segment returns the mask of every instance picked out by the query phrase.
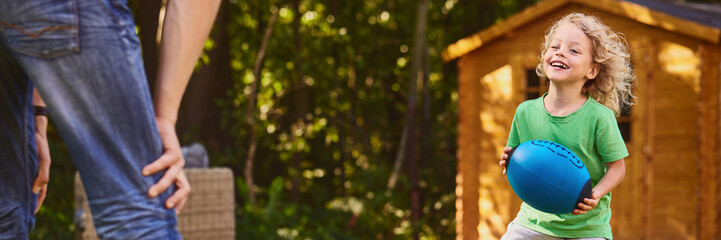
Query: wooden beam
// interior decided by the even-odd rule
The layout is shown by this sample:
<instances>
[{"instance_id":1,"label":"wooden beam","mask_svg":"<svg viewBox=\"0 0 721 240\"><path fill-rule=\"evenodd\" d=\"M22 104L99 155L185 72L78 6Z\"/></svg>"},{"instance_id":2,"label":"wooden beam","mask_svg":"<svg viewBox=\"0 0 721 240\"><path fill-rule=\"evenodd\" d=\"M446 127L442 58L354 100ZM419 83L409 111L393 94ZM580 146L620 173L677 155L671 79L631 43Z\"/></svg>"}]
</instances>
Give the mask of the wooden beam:
<instances>
[{"instance_id":1,"label":"wooden beam","mask_svg":"<svg viewBox=\"0 0 721 240\"><path fill-rule=\"evenodd\" d=\"M643 169L646 171L643 173L642 196L641 200L644 204L644 209L641 208L643 229L641 235L642 239L654 239L654 202L654 164L655 152L656 122L654 117L655 101L655 79L654 75L658 61L657 54L657 42L653 39L648 39L647 52L640 56L645 56L642 61L646 71L639 73L645 75L642 87L644 92L643 100L645 106L643 110L643 121L645 126L643 140Z\"/></svg>"},{"instance_id":2,"label":"wooden beam","mask_svg":"<svg viewBox=\"0 0 721 240\"><path fill-rule=\"evenodd\" d=\"M441 54L442 61L447 62L453 60L470 52L502 36L507 33L549 13L569 3L575 3L605 12L631 19L638 22L663 29L699 39L712 43L719 43L721 40L721 29L715 28L672 16L631 2L611 0L547 0L533 5L501 22L465 38L461 39L447 47Z\"/></svg>"},{"instance_id":3,"label":"wooden beam","mask_svg":"<svg viewBox=\"0 0 721 240\"><path fill-rule=\"evenodd\" d=\"M477 230L480 215L479 208L479 190L480 183L479 179L480 148L480 142L481 124L478 115L480 111L479 95L481 91L481 87L473 67L468 65L463 57L458 63L459 74L458 78L459 92L459 97L458 104L464 108L459 113L457 158L458 160L456 182L456 226L457 240L479 239L479 234Z\"/></svg>"},{"instance_id":4,"label":"wooden beam","mask_svg":"<svg viewBox=\"0 0 721 240\"><path fill-rule=\"evenodd\" d=\"M611 0L571 0L572 1L596 9L631 19L641 23L667 30L699 39L712 43L718 43L721 39L721 31L720 29L704 25L691 21L679 18L657 11L653 10L641 5L631 2Z\"/></svg>"},{"instance_id":5,"label":"wooden beam","mask_svg":"<svg viewBox=\"0 0 721 240\"><path fill-rule=\"evenodd\" d=\"M699 234L698 239L718 239L718 204L717 200L718 186L718 180L719 140L720 131L719 127L720 103L719 95L720 89L720 80L721 52L718 45L710 44L701 44L699 50L701 61L701 69L699 109L700 110L699 119L700 126L699 133L699 144L698 181L699 187L698 210L699 219L698 217Z\"/></svg>"},{"instance_id":6,"label":"wooden beam","mask_svg":"<svg viewBox=\"0 0 721 240\"><path fill-rule=\"evenodd\" d=\"M552 0L550 1L543 1L520 12L499 23L460 40L448 46L441 54L442 60L447 62L464 55L480 47L486 43L494 40L502 36L508 32L520 27L556 9L569 2L569 0Z\"/></svg>"}]
</instances>

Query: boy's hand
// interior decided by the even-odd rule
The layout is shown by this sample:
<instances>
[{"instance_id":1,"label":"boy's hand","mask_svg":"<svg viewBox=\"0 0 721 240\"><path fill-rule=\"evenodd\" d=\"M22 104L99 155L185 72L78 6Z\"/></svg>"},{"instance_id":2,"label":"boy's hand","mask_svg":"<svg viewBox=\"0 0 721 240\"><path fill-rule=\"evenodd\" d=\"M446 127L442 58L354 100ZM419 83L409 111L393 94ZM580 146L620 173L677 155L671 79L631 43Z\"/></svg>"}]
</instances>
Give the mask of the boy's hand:
<instances>
[{"instance_id":1,"label":"boy's hand","mask_svg":"<svg viewBox=\"0 0 721 240\"><path fill-rule=\"evenodd\" d=\"M499 165L503 167L503 172L502 170L503 175L506 175L507 162L508 158L508 153L513 149L510 147L507 147L503 148L503 154L500 156L501 160L500 162L499 160Z\"/></svg>"},{"instance_id":2,"label":"boy's hand","mask_svg":"<svg viewBox=\"0 0 721 240\"><path fill-rule=\"evenodd\" d=\"M577 215L584 214L596 207L601 197L596 191L592 191L591 198L584 198L584 202L577 205L578 208L574 209L572 213L573 215Z\"/></svg>"}]
</instances>

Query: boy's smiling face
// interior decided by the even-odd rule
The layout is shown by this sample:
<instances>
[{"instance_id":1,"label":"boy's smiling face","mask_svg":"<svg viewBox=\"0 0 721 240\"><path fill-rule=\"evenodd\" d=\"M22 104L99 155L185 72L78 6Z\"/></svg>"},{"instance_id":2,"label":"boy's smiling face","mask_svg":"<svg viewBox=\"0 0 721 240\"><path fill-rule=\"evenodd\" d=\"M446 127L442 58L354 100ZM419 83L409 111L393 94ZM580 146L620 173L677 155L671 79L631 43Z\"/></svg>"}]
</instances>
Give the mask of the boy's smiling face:
<instances>
[{"instance_id":1,"label":"boy's smiling face","mask_svg":"<svg viewBox=\"0 0 721 240\"><path fill-rule=\"evenodd\" d=\"M543 57L543 69L547 77L552 81L559 83L569 83L579 81L585 82L586 80L595 78L598 72L598 65L593 62L592 42L590 38L574 24L570 23L563 23L556 29L546 52Z\"/></svg>"}]
</instances>

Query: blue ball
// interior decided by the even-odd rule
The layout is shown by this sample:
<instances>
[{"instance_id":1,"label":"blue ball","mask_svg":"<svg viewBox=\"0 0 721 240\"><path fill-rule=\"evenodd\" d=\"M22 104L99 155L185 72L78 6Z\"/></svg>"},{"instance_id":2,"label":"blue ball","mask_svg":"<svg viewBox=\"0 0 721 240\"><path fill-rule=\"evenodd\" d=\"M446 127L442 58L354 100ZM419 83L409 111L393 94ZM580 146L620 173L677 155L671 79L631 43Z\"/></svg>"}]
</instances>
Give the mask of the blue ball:
<instances>
[{"instance_id":1,"label":"blue ball","mask_svg":"<svg viewBox=\"0 0 721 240\"><path fill-rule=\"evenodd\" d=\"M558 143L542 140L533 140L522 143L511 150L508 157L507 172L507 177L511 186L516 194L525 202L535 209L548 213L557 214L571 213L584 198L591 198L591 183L590 176L583 162L571 151Z\"/></svg>"}]
</instances>

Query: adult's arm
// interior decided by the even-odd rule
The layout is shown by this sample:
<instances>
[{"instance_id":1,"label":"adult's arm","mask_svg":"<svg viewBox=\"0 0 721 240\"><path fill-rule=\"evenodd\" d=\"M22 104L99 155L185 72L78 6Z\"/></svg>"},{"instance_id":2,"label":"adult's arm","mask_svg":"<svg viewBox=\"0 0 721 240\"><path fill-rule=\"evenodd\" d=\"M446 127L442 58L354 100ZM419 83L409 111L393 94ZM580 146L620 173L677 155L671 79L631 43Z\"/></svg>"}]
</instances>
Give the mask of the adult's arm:
<instances>
[{"instance_id":1,"label":"adult's arm","mask_svg":"<svg viewBox=\"0 0 721 240\"><path fill-rule=\"evenodd\" d=\"M38 173L33 183L32 191L36 194L38 194L37 204L34 212L37 213L46 197L47 189L49 178L51 159L48 142L47 135L48 118L44 115L35 115L34 120L36 145L38 157ZM46 107L46 104L36 89L33 92L33 106Z\"/></svg>"},{"instance_id":2,"label":"adult's arm","mask_svg":"<svg viewBox=\"0 0 721 240\"><path fill-rule=\"evenodd\" d=\"M220 0L172 0L168 2L164 21L160 49L160 57L154 104L157 124L164 150L163 155L154 162L146 166L143 170L143 174L148 175L167 169L164 175L159 182L149 188L148 196L155 197L174 183L179 187L175 194L168 199L166 207L171 208L175 206L181 207L190 191L190 187L182 171L184 164L178 138L175 132L178 111L183 94L213 24L220 4Z\"/></svg>"}]
</instances>

